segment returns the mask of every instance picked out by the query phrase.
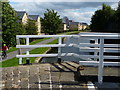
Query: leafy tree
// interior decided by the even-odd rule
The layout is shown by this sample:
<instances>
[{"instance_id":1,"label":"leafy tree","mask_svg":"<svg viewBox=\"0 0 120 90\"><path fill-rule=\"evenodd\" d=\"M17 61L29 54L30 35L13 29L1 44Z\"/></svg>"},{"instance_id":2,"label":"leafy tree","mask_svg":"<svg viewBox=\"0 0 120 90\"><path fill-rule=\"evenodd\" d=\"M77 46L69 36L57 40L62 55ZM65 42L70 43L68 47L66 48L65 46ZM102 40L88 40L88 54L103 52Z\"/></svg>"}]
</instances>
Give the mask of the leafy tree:
<instances>
[{"instance_id":1,"label":"leafy tree","mask_svg":"<svg viewBox=\"0 0 120 90\"><path fill-rule=\"evenodd\" d=\"M30 18L25 26L26 28L26 34L29 35L36 35L37 33L37 29L36 22L34 20L30 20Z\"/></svg>"},{"instance_id":2,"label":"leafy tree","mask_svg":"<svg viewBox=\"0 0 120 90\"><path fill-rule=\"evenodd\" d=\"M56 14L58 13L53 10L51 10L47 9L47 10L44 14L44 19L43 17L42 24L44 33L48 34L46 33L51 34L56 34L58 32L60 24L61 24L62 20L61 20L59 15Z\"/></svg>"},{"instance_id":3,"label":"leafy tree","mask_svg":"<svg viewBox=\"0 0 120 90\"><path fill-rule=\"evenodd\" d=\"M116 11L111 8L111 7L104 4L103 5L101 10L97 10L93 16L92 15L91 23L90 27L92 31L97 32L112 32L114 19L113 17L115 12Z\"/></svg>"},{"instance_id":4,"label":"leafy tree","mask_svg":"<svg viewBox=\"0 0 120 90\"><path fill-rule=\"evenodd\" d=\"M19 23L18 22L19 19L16 15L16 13L14 9L10 6L9 2L1 2L2 6L2 40L3 38L2 42L7 44L9 46L15 46L16 44L16 35L21 34L25 34L25 30L23 25Z\"/></svg>"},{"instance_id":5,"label":"leafy tree","mask_svg":"<svg viewBox=\"0 0 120 90\"><path fill-rule=\"evenodd\" d=\"M119 4L114 16L115 20L115 28L116 32L120 33L120 4Z\"/></svg>"}]
</instances>

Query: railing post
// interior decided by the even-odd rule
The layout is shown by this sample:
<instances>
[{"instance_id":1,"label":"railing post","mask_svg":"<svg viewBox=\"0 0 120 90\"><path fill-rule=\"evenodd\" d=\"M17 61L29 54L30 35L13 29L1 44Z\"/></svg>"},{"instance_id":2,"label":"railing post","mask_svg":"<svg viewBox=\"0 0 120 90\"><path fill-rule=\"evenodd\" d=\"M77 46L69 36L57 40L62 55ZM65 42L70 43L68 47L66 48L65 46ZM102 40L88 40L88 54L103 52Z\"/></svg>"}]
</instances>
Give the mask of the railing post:
<instances>
[{"instance_id":1,"label":"railing post","mask_svg":"<svg viewBox=\"0 0 120 90\"><path fill-rule=\"evenodd\" d=\"M18 37L17 39L16 37L17 45L20 45L20 41ZM21 55L22 53L20 47L18 50L18 54ZM19 64L22 64L22 58L23 57L19 58Z\"/></svg>"},{"instance_id":2,"label":"railing post","mask_svg":"<svg viewBox=\"0 0 120 90\"><path fill-rule=\"evenodd\" d=\"M58 47L58 63L61 63L61 47ZM62 43L62 37L60 37L58 39L59 41L58 42L60 46Z\"/></svg>"},{"instance_id":3,"label":"railing post","mask_svg":"<svg viewBox=\"0 0 120 90\"><path fill-rule=\"evenodd\" d=\"M26 45L29 45L29 38L27 36L26 41ZM28 51L27 49L26 54L29 55L29 50Z\"/></svg>"},{"instance_id":4,"label":"railing post","mask_svg":"<svg viewBox=\"0 0 120 90\"><path fill-rule=\"evenodd\" d=\"M29 45L29 37L27 37L26 40L26 45ZM29 58L26 58L26 64L30 64ZM26 55L29 55L29 50L27 48Z\"/></svg>"},{"instance_id":5,"label":"railing post","mask_svg":"<svg viewBox=\"0 0 120 90\"><path fill-rule=\"evenodd\" d=\"M95 39L95 44L98 44L98 39ZM99 53L97 52L98 51L94 52L94 56L95 56ZM94 58L95 61L97 61L97 58ZM98 48L97 46L96 48Z\"/></svg>"},{"instance_id":6,"label":"railing post","mask_svg":"<svg viewBox=\"0 0 120 90\"><path fill-rule=\"evenodd\" d=\"M103 59L104 51L104 39L102 38L100 38L100 48L99 57L99 61L98 74L98 82L101 84L103 81L103 70L104 64L103 66L103 61L104 57Z\"/></svg>"}]
</instances>

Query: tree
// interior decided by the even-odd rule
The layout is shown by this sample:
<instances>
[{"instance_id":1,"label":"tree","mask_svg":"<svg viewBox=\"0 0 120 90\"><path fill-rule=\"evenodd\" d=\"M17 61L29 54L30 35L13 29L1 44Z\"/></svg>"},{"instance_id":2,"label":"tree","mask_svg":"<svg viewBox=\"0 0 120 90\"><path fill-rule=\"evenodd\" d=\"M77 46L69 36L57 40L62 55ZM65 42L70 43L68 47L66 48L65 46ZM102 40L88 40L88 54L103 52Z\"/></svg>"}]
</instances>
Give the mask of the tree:
<instances>
[{"instance_id":1,"label":"tree","mask_svg":"<svg viewBox=\"0 0 120 90\"><path fill-rule=\"evenodd\" d=\"M26 28L26 34L29 35L36 35L37 33L37 29L36 22L34 20L30 20L30 18L25 26Z\"/></svg>"},{"instance_id":2,"label":"tree","mask_svg":"<svg viewBox=\"0 0 120 90\"><path fill-rule=\"evenodd\" d=\"M16 44L16 35L21 34L25 34L25 30L23 25L19 23L18 22L19 19L16 15L16 13L14 9L10 6L9 2L1 2L2 4L2 42L7 44L9 46L15 46Z\"/></svg>"},{"instance_id":3,"label":"tree","mask_svg":"<svg viewBox=\"0 0 120 90\"><path fill-rule=\"evenodd\" d=\"M111 8L111 7L104 4L103 5L101 10L98 10L94 12L96 13L92 16L91 20L91 24L90 27L92 31L97 32L112 32L114 19L113 17L115 12L116 11Z\"/></svg>"},{"instance_id":4,"label":"tree","mask_svg":"<svg viewBox=\"0 0 120 90\"><path fill-rule=\"evenodd\" d=\"M115 22L115 31L119 33L120 33L120 4L119 4L114 16L115 19L116 17Z\"/></svg>"},{"instance_id":5,"label":"tree","mask_svg":"<svg viewBox=\"0 0 120 90\"><path fill-rule=\"evenodd\" d=\"M44 13L44 17L42 21L43 26L42 24L44 33L45 33L48 34L46 33L51 34L56 34L58 31L59 27L62 22L62 20L61 20L59 15L56 14L58 13L53 10L51 10L47 9L48 10Z\"/></svg>"}]
</instances>

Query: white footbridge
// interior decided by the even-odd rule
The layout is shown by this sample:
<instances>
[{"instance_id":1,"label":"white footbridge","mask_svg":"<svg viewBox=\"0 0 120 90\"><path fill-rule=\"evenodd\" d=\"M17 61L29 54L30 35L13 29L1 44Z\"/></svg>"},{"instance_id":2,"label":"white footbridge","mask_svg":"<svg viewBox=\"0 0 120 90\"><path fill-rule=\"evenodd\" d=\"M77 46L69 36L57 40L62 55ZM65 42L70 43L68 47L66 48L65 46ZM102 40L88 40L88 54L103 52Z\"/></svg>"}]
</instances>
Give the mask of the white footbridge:
<instances>
[{"instance_id":1,"label":"white footbridge","mask_svg":"<svg viewBox=\"0 0 120 90\"><path fill-rule=\"evenodd\" d=\"M120 46L119 42L117 43L109 44L111 43L105 43L105 40L116 40L120 41L120 34L118 33L99 33L83 32L78 35L18 35L16 36L17 42L16 48L19 48L19 55L16 55L17 58L19 58L19 64L22 64L22 58L37 57L57 57L59 58L67 56L66 57L72 56L78 58L86 58L86 60L82 61L81 60L79 61L80 65L91 66L98 66L98 82L101 83L103 82L103 72L104 66L120 66L120 62L113 62L113 60L120 60ZM22 54L21 49L24 48L28 48L26 49L33 48L38 48L40 47L58 47L58 53L50 54L30 54L29 51L30 50L26 51L26 54ZM58 44L48 44L42 45L44 44L38 45L29 45L29 39L32 38L58 38ZM62 53L60 49L64 47L74 47L78 48L79 52L85 52L90 53L92 52L94 54L86 54L82 55L77 53ZM69 40L71 38L76 38L77 40L77 44L75 43L65 43L67 44L62 43L63 38ZM26 40L26 45L21 45L20 42L20 38L25 38ZM107 54L107 55L103 53L116 53L111 55ZM90 42L85 43L81 41L87 40ZM104 61L104 59L108 59L111 60L112 58L112 61ZM92 40L95 43L91 43Z\"/></svg>"}]
</instances>

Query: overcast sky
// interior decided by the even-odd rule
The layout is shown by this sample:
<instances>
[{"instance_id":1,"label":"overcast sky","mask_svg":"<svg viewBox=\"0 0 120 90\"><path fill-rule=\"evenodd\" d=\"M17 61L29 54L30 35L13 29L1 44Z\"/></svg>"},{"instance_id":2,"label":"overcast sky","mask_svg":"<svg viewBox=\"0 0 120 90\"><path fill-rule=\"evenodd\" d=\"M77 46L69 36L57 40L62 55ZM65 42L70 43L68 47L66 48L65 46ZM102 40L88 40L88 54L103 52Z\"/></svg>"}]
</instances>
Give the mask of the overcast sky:
<instances>
[{"instance_id":1,"label":"overcast sky","mask_svg":"<svg viewBox=\"0 0 120 90\"><path fill-rule=\"evenodd\" d=\"M46 10L47 9L53 9L58 12L58 14L62 17L67 16L68 18L77 22L85 22L89 24L90 24L91 17L94 13L96 10L101 9L101 6L103 2L37 2L38 1L34 2L19 2L11 0L10 1L10 3L12 7L16 10L21 11L26 11L30 16L30 14L33 15L41 15L39 16L43 17L44 13ZM113 8L116 9L118 5L118 2L104 2L105 4L109 5Z\"/></svg>"}]
</instances>

